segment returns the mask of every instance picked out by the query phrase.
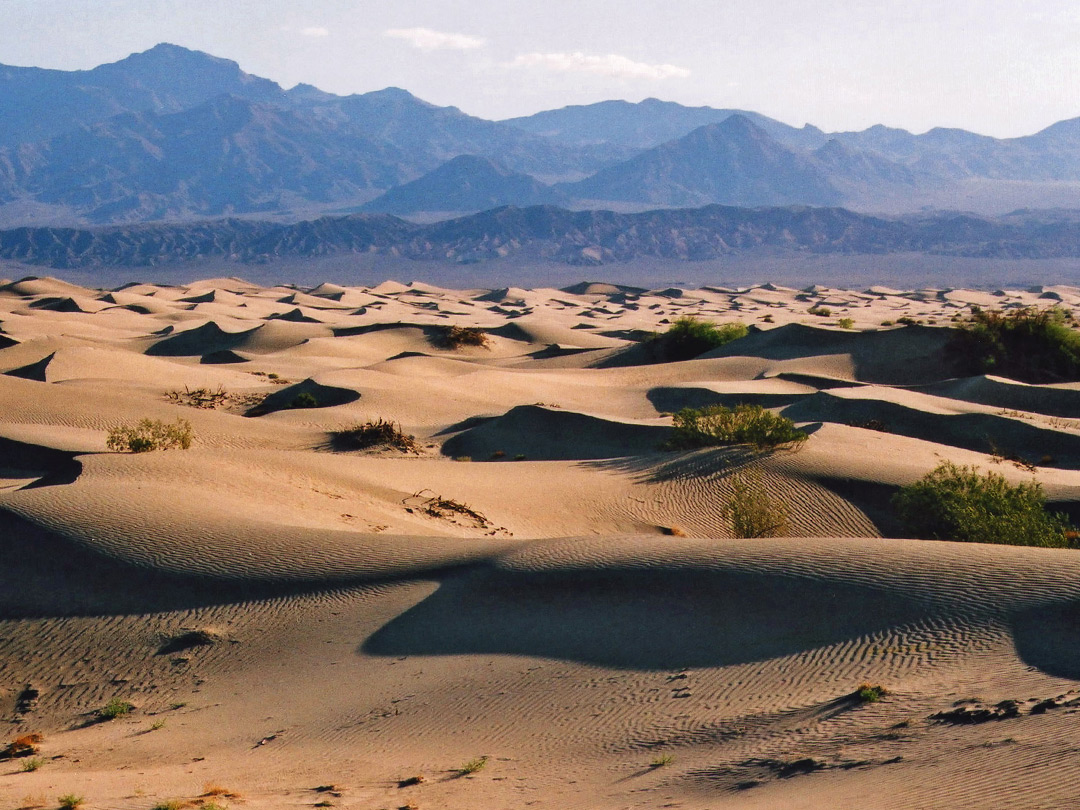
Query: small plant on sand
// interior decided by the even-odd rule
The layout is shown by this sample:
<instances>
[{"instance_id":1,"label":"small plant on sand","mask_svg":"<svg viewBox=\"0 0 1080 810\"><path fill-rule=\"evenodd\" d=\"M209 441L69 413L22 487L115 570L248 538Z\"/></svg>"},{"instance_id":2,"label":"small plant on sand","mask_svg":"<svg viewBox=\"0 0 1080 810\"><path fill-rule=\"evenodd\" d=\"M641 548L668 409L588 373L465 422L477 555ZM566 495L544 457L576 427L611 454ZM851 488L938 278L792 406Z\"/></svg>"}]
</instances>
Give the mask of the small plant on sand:
<instances>
[{"instance_id":1,"label":"small plant on sand","mask_svg":"<svg viewBox=\"0 0 1080 810\"><path fill-rule=\"evenodd\" d=\"M650 768L657 769L671 765L674 761L674 756L670 754L664 754L653 759L650 763Z\"/></svg>"},{"instance_id":2,"label":"small plant on sand","mask_svg":"<svg viewBox=\"0 0 1080 810\"><path fill-rule=\"evenodd\" d=\"M183 810L183 808L187 806L185 802L173 799L174 800L167 800L157 803L151 810Z\"/></svg>"},{"instance_id":3,"label":"small plant on sand","mask_svg":"<svg viewBox=\"0 0 1080 810\"><path fill-rule=\"evenodd\" d=\"M237 800L243 797L239 793L216 783L209 782L204 785L204 789L201 798L217 797Z\"/></svg>"},{"instance_id":4,"label":"small plant on sand","mask_svg":"<svg viewBox=\"0 0 1080 810\"><path fill-rule=\"evenodd\" d=\"M451 325L444 328L435 342L447 348L454 349L464 346L486 347L491 343L487 333L478 327L466 327Z\"/></svg>"},{"instance_id":5,"label":"small plant on sand","mask_svg":"<svg viewBox=\"0 0 1080 810\"><path fill-rule=\"evenodd\" d=\"M827 307L819 305L813 305L807 311L809 314L821 317L830 317L833 311Z\"/></svg>"},{"instance_id":6,"label":"small plant on sand","mask_svg":"<svg viewBox=\"0 0 1080 810\"><path fill-rule=\"evenodd\" d=\"M419 447L414 438L403 433L398 423L379 418L375 421L368 421L362 424L331 432L331 443L338 450L358 450L376 447L385 447L408 453L419 453Z\"/></svg>"},{"instance_id":7,"label":"small plant on sand","mask_svg":"<svg viewBox=\"0 0 1080 810\"><path fill-rule=\"evenodd\" d=\"M43 741L42 735L37 733L28 733L15 738L0 750L0 760L4 760L35 756L39 751L38 745Z\"/></svg>"},{"instance_id":8,"label":"small plant on sand","mask_svg":"<svg viewBox=\"0 0 1080 810\"><path fill-rule=\"evenodd\" d=\"M85 801L83 797L76 794L70 793L61 796L57 799L59 806L62 810L75 810L81 806Z\"/></svg>"},{"instance_id":9,"label":"small plant on sand","mask_svg":"<svg viewBox=\"0 0 1080 810\"><path fill-rule=\"evenodd\" d=\"M175 423L167 423L161 420L152 420L147 418L140 420L135 426L118 426L110 429L106 442L108 449L117 452L126 452L138 453L174 449L189 449L193 439L192 425L185 419L177 419Z\"/></svg>"},{"instance_id":10,"label":"small plant on sand","mask_svg":"<svg viewBox=\"0 0 1080 810\"><path fill-rule=\"evenodd\" d=\"M467 776L478 772L485 767L489 758L485 755L468 761L454 771L458 776Z\"/></svg>"},{"instance_id":11,"label":"small plant on sand","mask_svg":"<svg viewBox=\"0 0 1080 810\"><path fill-rule=\"evenodd\" d=\"M868 682L863 682L857 688L854 695L861 703L874 703L880 701L888 692L884 687L879 684L872 684Z\"/></svg>"},{"instance_id":12,"label":"small plant on sand","mask_svg":"<svg viewBox=\"0 0 1080 810\"><path fill-rule=\"evenodd\" d=\"M225 806L213 801L211 801L198 805L201 810L226 810Z\"/></svg>"},{"instance_id":13,"label":"small plant on sand","mask_svg":"<svg viewBox=\"0 0 1080 810\"><path fill-rule=\"evenodd\" d=\"M27 773L37 771L46 762L43 758L34 756L36 757L31 757L23 761L21 765L21 771Z\"/></svg>"},{"instance_id":14,"label":"small plant on sand","mask_svg":"<svg viewBox=\"0 0 1080 810\"><path fill-rule=\"evenodd\" d=\"M96 712L98 718L104 721L109 721L128 715L135 707L131 703L114 697Z\"/></svg>"},{"instance_id":15,"label":"small plant on sand","mask_svg":"<svg viewBox=\"0 0 1080 810\"><path fill-rule=\"evenodd\" d=\"M228 402L230 395L220 385L216 390L203 387L194 389L185 386L184 391L173 390L166 393L166 398L174 403L200 409L215 409L225 406Z\"/></svg>"},{"instance_id":16,"label":"small plant on sand","mask_svg":"<svg viewBox=\"0 0 1080 810\"><path fill-rule=\"evenodd\" d=\"M854 328L854 320L849 317L839 318L837 323L840 328L849 330Z\"/></svg>"},{"instance_id":17,"label":"small plant on sand","mask_svg":"<svg viewBox=\"0 0 1080 810\"><path fill-rule=\"evenodd\" d=\"M733 477L733 494L720 513L731 520L733 535L738 538L758 538L783 536L788 530L788 511L785 503L770 496L761 482L760 475L755 474L750 476L737 475Z\"/></svg>"},{"instance_id":18,"label":"small plant on sand","mask_svg":"<svg viewBox=\"0 0 1080 810\"><path fill-rule=\"evenodd\" d=\"M294 409L307 409L320 407L318 401L310 392L301 392L295 396L289 404L289 408Z\"/></svg>"},{"instance_id":19,"label":"small plant on sand","mask_svg":"<svg viewBox=\"0 0 1080 810\"><path fill-rule=\"evenodd\" d=\"M154 721L149 728L149 731L156 731L165 728L166 724L165 718Z\"/></svg>"},{"instance_id":20,"label":"small plant on sand","mask_svg":"<svg viewBox=\"0 0 1080 810\"><path fill-rule=\"evenodd\" d=\"M753 404L741 404L732 409L722 406L710 406L699 409L685 408L673 416L674 432L667 444L668 449L691 449L712 446L735 444L749 445L758 452L785 446L798 445L808 438L806 433L796 428L791 420Z\"/></svg>"},{"instance_id":21,"label":"small plant on sand","mask_svg":"<svg viewBox=\"0 0 1080 810\"><path fill-rule=\"evenodd\" d=\"M668 361L680 361L694 358L706 352L746 336L749 328L741 322L717 324L690 316L677 318L664 333L655 336L653 340L658 347L663 358Z\"/></svg>"},{"instance_id":22,"label":"small plant on sand","mask_svg":"<svg viewBox=\"0 0 1080 810\"><path fill-rule=\"evenodd\" d=\"M1007 312L996 310L982 310L976 307L972 311L970 320L960 324L948 346L949 351L960 374L997 374L1028 383L1050 383L1080 380L1080 333L1066 323L1064 312L1059 309L1022 308Z\"/></svg>"},{"instance_id":23,"label":"small plant on sand","mask_svg":"<svg viewBox=\"0 0 1080 810\"><path fill-rule=\"evenodd\" d=\"M961 466L945 461L921 479L900 489L894 496L892 503L897 514L917 538L1047 547L1069 547L1075 534L1066 517L1046 510L1043 489L1037 481L1012 485L1000 474L989 472L984 475L975 467Z\"/></svg>"}]
</instances>

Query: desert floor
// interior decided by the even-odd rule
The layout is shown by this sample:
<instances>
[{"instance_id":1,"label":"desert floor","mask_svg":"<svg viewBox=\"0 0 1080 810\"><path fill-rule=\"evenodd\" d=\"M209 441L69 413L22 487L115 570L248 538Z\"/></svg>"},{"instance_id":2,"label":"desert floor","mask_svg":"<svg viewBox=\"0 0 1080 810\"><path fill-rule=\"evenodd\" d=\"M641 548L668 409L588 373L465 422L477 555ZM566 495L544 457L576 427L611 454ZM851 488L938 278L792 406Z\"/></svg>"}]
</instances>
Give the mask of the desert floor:
<instances>
[{"instance_id":1,"label":"desert floor","mask_svg":"<svg viewBox=\"0 0 1080 810\"><path fill-rule=\"evenodd\" d=\"M971 306L1080 305L1080 290L1063 286L1021 291L784 289L641 290L597 284L557 289L447 290L421 284L293 289L220 278L178 287L137 284L106 292L33 277L0 285L0 741L41 733L40 768L24 773L22 758L0 762L0 808L56 807L62 794L84 796L86 808L148 810L164 802L242 808L806 808L1063 808L1080 806L1080 552L908 540L887 506L892 493L946 459L1041 483L1056 506L1075 514L1080 503L1080 385L1029 386L994 377L954 378L943 352L953 318ZM661 450L680 407L755 402L788 416L812 434L800 450L758 454L732 447L680 452ZM641 335L685 314L757 326L749 336L689 362L656 363ZM789 508L789 537L735 540L724 509L739 475L756 481ZM107 451L107 431L140 418L192 423L192 448L136 454ZM417 440L417 452L340 450L331 433L379 417L396 422ZM447 325L482 327L489 345L447 348L442 339ZM960 707L988 708L987 722L947 723L930 716ZM115 697L135 705L130 714L102 723L95 712ZM882 684L889 694L867 705L852 696L861 681Z\"/></svg>"}]
</instances>

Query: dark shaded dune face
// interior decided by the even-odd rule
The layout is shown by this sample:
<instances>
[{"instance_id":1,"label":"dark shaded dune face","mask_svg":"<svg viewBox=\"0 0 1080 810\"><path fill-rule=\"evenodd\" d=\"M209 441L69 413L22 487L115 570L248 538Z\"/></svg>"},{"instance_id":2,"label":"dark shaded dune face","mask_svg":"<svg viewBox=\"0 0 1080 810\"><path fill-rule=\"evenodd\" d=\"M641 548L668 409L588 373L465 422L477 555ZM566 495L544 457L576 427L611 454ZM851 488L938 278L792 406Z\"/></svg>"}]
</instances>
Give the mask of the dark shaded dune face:
<instances>
[{"instance_id":1,"label":"dark shaded dune face","mask_svg":"<svg viewBox=\"0 0 1080 810\"><path fill-rule=\"evenodd\" d=\"M81 464L75 457L77 453L42 446L0 436L0 474L20 478L38 478L37 486L42 486L44 480L53 485L74 482L82 468Z\"/></svg>"},{"instance_id":2,"label":"dark shaded dune face","mask_svg":"<svg viewBox=\"0 0 1080 810\"><path fill-rule=\"evenodd\" d=\"M39 360L11 370L4 372L5 375L40 382L47 382L47 369L49 364L55 356L54 352Z\"/></svg>"},{"instance_id":3,"label":"dark shaded dune face","mask_svg":"<svg viewBox=\"0 0 1080 810\"><path fill-rule=\"evenodd\" d=\"M1074 680L1080 680L1080 600L1040 607L1020 613L1013 617L1011 627L1017 653L1025 663L1054 676Z\"/></svg>"},{"instance_id":4,"label":"dark shaded dune face","mask_svg":"<svg viewBox=\"0 0 1080 810\"><path fill-rule=\"evenodd\" d=\"M918 387L914 389L925 393L1004 409L1025 411L1066 418L1074 417L1080 414L1080 390L1073 388L1058 388L1046 385L1032 385L1003 378L982 375L974 377L955 379Z\"/></svg>"},{"instance_id":5,"label":"dark shaded dune face","mask_svg":"<svg viewBox=\"0 0 1080 810\"><path fill-rule=\"evenodd\" d=\"M713 406L733 407L740 404L753 404L768 408L784 408L813 394L797 393L760 393L756 392L738 393L722 393L703 387L675 387L663 386L648 390L647 396L651 404L660 412L676 412L684 408L693 408L698 409Z\"/></svg>"},{"instance_id":6,"label":"dark shaded dune face","mask_svg":"<svg viewBox=\"0 0 1080 810\"><path fill-rule=\"evenodd\" d=\"M443 446L442 454L457 457L462 455L482 460L499 451L510 457L521 455L532 460L602 459L656 451L671 432L666 426L641 425L603 419L585 414L530 405L515 407L500 417L486 421L447 441Z\"/></svg>"},{"instance_id":7,"label":"dark shaded dune face","mask_svg":"<svg viewBox=\"0 0 1080 810\"><path fill-rule=\"evenodd\" d=\"M244 344L246 338L254 333L254 329L234 333L225 331L212 321L201 326L171 335L155 343L146 350L146 354L151 356L170 357L202 356L238 348Z\"/></svg>"},{"instance_id":8,"label":"dark shaded dune face","mask_svg":"<svg viewBox=\"0 0 1080 810\"><path fill-rule=\"evenodd\" d=\"M618 668L657 669L728 666L792 655L927 619L933 614L914 600L884 590L724 571L694 570L617 570L535 573L506 572L488 568L445 580L437 592L381 629L364 645L364 652L388 656L417 655L507 654L543 657Z\"/></svg>"},{"instance_id":9,"label":"dark shaded dune face","mask_svg":"<svg viewBox=\"0 0 1080 810\"><path fill-rule=\"evenodd\" d=\"M946 328L912 326L878 331L854 332L821 328L799 324L790 324L765 331L760 331L707 353L701 357L749 356L775 360L788 360L818 356L847 355L851 357L857 379L864 382L901 385L916 384L952 377L952 364L947 356L945 348L954 330Z\"/></svg>"},{"instance_id":10,"label":"dark shaded dune face","mask_svg":"<svg viewBox=\"0 0 1080 810\"><path fill-rule=\"evenodd\" d=\"M247 413L248 416L259 416L278 411L302 408L324 408L353 403L360 399L362 394L351 389L321 384L311 379L307 379L297 384L285 387L269 396L259 405Z\"/></svg>"},{"instance_id":11,"label":"dark shaded dune face","mask_svg":"<svg viewBox=\"0 0 1080 810\"><path fill-rule=\"evenodd\" d=\"M866 423L872 420L881 421L891 433L984 453L1021 453L1035 462L1046 456L1053 459L1055 466L1071 469L1080 468L1080 436L1038 426L1025 421L987 413L942 414L879 399L861 399L840 397L824 392L819 392L784 409L781 414L797 422L827 421L850 424Z\"/></svg>"}]
</instances>

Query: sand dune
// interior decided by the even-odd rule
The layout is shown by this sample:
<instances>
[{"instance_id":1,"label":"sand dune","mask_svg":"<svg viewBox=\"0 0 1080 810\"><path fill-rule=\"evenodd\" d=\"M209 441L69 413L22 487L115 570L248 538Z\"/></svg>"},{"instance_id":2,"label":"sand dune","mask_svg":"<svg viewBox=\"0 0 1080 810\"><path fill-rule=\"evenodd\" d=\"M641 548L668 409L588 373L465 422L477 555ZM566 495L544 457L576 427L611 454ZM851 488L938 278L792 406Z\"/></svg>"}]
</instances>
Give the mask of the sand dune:
<instances>
[{"instance_id":1,"label":"sand dune","mask_svg":"<svg viewBox=\"0 0 1080 810\"><path fill-rule=\"evenodd\" d=\"M103 292L44 277L0 284L0 709L7 737L43 733L38 769L0 760L0 794L6 807L54 806L58 795L83 794L87 807L147 810L167 800L206 804L206 785L221 785L227 807L466 808L1067 808L1080 793L1074 717L1080 706L1080 557L1073 551L907 540L889 498L945 459L997 471L1013 482L1039 480L1056 506L1080 515L1080 388L1075 384L1032 386L993 376L957 378L946 350L955 316L971 306L1078 305L1075 287L993 291L757 287L652 290L593 281L557 289L450 290L421 283L266 288L224 277L173 288L140 282ZM790 417L811 435L800 448L757 453L744 446L668 451L672 413L682 408L756 403ZM747 323L750 335L694 360L659 364L645 337L685 315ZM788 512L782 537L737 540L726 505L747 481ZM109 430L146 418L192 425L192 448L137 454L108 451ZM348 449L336 432L384 418L414 438L407 448ZM95 712L113 697L135 704L130 715L102 723ZM852 694L863 681L885 686L883 700L865 704ZM450 325L480 329L483 345L454 344ZM471 775L458 769L486 756Z\"/></svg>"}]
</instances>

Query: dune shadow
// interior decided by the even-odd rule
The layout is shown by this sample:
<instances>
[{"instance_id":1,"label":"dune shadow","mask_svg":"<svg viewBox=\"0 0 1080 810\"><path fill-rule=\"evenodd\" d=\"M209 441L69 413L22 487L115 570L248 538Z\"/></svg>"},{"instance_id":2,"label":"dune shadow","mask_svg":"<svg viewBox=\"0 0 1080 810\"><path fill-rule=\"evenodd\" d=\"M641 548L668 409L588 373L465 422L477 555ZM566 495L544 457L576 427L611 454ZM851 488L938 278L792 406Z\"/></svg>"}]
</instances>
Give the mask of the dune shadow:
<instances>
[{"instance_id":1,"label":"dune shadow","mask_svg":"<svg viewBox=\"0 0 1080 810\"><path fill-rule=\"evenodd\" d=\"M1019 656L1025 663L1053 676L1080 681L1080 601L1070 601L1037 608L1013 615L1011 623L1015 647Z\"/></svg>"},{"instance_id":2,"label":"dune shadow","mask_svg":"<svg viewBox=\"0 0 1080 810\"><path fill-rule=\"evenodd\" d=\"M882 590L803 579L700 568L615 569L522 573L487 566L448 576L434 594L382 627L362 645L362 652L384 656L486 654L526 655L613 667L654 670L732 665L796 654L917 621L927 616L928 607Z\"/></svg>"}]
</instances>

